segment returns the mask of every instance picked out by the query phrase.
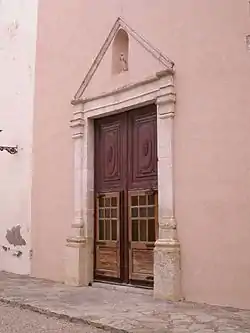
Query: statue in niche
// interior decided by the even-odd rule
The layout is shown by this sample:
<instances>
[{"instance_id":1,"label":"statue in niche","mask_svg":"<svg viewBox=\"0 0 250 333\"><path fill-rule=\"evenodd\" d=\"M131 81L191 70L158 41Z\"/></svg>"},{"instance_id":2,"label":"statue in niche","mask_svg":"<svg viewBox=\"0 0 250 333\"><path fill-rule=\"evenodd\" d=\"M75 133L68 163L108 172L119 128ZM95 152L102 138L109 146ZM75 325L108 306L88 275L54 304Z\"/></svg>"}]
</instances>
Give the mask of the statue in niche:
<instances>
[{"instance_id":1,"label":"statue in niche","mask_svg":"<svg viewBox=\"0 0 250 333\"><path fill-rule=\"evenodd\" d=\"M128 71L128 63L124 54L125 53L120 53L120 60L121 68L121 72Z\"/></svg>"}]
</instances>

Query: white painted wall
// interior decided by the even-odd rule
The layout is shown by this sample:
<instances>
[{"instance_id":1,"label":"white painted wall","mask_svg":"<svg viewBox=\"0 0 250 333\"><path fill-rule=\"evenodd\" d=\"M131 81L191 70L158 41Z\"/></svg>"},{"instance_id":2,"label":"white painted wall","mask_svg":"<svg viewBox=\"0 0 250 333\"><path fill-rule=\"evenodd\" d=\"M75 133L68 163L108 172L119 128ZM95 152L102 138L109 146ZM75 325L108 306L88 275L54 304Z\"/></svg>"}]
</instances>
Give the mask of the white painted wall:
<instances>
[{"instance_id":1,"label":"white painted wall","mask_svg":"<svg viewBox=\"0 0 250 333\"><path fill-rule=\"evenodd\" d=\"M30 270L30 251L31 203L32 155L33 100L34 86L37 13L38 0L0 0L0 121L0 127L3 131L0 135L0 145L19 145L19 151L17 155L11 155L6 152L0 152L0 270L8 271L21 274L29 274ZM6 230L18 225L21 225L21 233L27 244L21 247L15 247L9 244L6 238ZM22 250L22 255L18 258L13 255L15 250ZM11 251L3 251L3 246L9 247Z\"/></svg>"}]
</instances>

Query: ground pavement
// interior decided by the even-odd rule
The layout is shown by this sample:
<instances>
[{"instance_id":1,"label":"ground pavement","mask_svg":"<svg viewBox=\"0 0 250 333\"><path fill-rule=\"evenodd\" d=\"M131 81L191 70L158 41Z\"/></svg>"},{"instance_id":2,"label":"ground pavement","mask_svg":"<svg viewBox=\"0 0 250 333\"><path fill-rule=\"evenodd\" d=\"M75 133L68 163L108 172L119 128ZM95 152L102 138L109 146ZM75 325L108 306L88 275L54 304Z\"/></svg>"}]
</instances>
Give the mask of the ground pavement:
<instances>
[{"instance_id":1,"label":"ground pavement","mask_svg":"<svg viewBox=\"0 0 250 333\"><path fill-rule=\"evenodd\" d=\"M94 327L100 328L114 332L145 333L210 333L214 332L223 333L250 333L250 311L187 303L177 303L154 300L152 296L139 294L127 287L124 292L97 287L70 287L65 285L44 280L10 274L1 272L0 275L0 301L4 303L35 311L67 320L77 322L87 323L92 325L94 333Z\"/></svg>"},{"instance_id":2,"label":"ground pavement","mask_svg":"<svg viewBox=\"0 0 250 333\"><path fill-rule=\"evenodd\" d=\"M28 310L22 309L4 304L0 304L0 332L3 333L105 333L105 331L97 329L85 324L81 323L72 323L66 320L50 317Z\"/></svg>"}]
</instances>

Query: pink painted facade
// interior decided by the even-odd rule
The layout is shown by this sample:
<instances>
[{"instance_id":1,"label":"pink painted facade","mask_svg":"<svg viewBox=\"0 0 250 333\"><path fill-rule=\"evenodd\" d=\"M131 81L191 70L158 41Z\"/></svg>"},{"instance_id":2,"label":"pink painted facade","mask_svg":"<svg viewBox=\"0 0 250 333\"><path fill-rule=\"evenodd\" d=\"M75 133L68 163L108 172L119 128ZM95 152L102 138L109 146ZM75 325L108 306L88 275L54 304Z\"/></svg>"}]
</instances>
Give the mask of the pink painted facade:
<instances>
[{"instance_id":1,"label":"pink painted facade","mask_svg":"<svg viewBox=\"0 0 250 333\"><path fill-rule=\"evenodd\" d=\"M31 268L33 276L65 281L65 246L74 216L74 195L73 144L69 125L74 108L70 103L117 18L121 15L130 26L175 63L176 114L174 120L174 182L175 214L181 251L181 277L182 295L186 300L246 308L250 308L250 291L249 287L250 267L249 259L250 241L250 155L247 143L250 139L250 97L249 93L250 79L250 54L247 49L245 39L250 30L250 19L248 1L222 0L188 0L182 1L158 0L119 1L77 0L42 0L39 5L34 125L34 143L33 154L34 160L32 198L32 243L33 255ZM150 56L131 43L129 69L130 77L122 84L134 81L155 66ZM108 51L92 80L92 95L99 94L104 87L119 87L121 82L112 81Z\"/></svg>"}]
</instances>

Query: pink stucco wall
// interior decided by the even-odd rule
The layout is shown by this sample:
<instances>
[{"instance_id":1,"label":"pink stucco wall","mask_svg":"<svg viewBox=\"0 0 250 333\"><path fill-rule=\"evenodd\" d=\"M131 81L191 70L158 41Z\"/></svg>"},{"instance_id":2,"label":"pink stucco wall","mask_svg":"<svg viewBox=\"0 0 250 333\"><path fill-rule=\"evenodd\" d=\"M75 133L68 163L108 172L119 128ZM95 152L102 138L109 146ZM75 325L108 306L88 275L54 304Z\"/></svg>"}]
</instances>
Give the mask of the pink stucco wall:
<instances>
[{"instance_id":1,"label":"pink stucco wall","mask_svg":"<svg viewBox=\"0 0 250 333\"><path fill-rule=\"evenodd\" d=\"M59 0L42 0L40 4L38 30L34 135L34 175L33 179L32 224L33 246L32 275L58 280L64 279L64 268L63 263L66 237L73 217L73 199L72 140L69 126L72 110L70 101L117 17L121 14L129 24L176 63L177 115L175 119L175 187L176 215L181 248L183 292L187 300L250 308L250 257L250 152L248 146L250 139L250 93L250 53L246 50L245 37L250 31L248 0L187 0L183 1L161 0L139 0L135 1L119 0ZM142 61L133 56L134 61Z\"/></svg>"}]
</instances>

